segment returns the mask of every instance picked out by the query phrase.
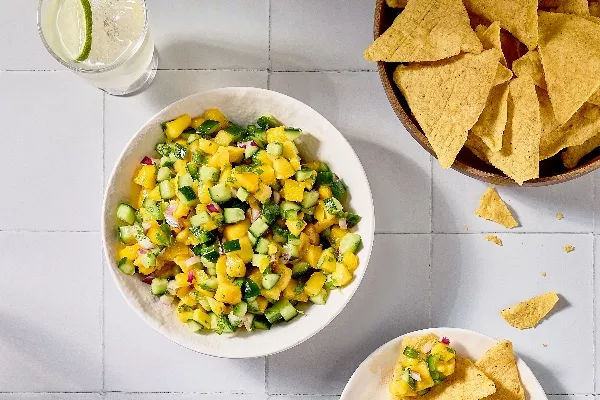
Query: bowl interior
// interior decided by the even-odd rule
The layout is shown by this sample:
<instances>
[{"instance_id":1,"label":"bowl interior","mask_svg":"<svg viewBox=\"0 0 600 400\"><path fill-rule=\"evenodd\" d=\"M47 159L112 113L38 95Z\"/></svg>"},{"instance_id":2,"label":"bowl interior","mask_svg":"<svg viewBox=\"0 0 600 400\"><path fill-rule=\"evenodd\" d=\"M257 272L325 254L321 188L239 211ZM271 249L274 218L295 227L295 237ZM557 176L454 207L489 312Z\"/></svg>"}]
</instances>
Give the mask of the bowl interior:
<instances>
[{"instance_id":1,"label":"bowl interior","mask_svg":"<svg viewBox=\"0 0 600 400\"><path fill-rule=\"evenodd\" d=\"M285 350L309 338L328 324L344 307L358 287L367 266L371 251L374 234L374 213L371 193L366 176L358 158L351 147L338 130L316 111L295 99L273 91L253 88L224 88L196 94L178 101L159 112L138 131L121 154L108 183L104 201L102 226L105 255L114 280L129 304L145 321L157 331L180 345L205 354L233 358L257 357ZM302 157L308 160L317 158L328 163L332 169L348 186L350 208L363 217L357 228L363 240L363 248L359 251L360 266L355 272L355 278L344 290L332 291L325 306L311 306L306 315L285 324L275 324L271 330L233 335L194 334L175 318L173 307L162 304L150 293L148 285L142 283L138 277L130 277L120 273L116 267L117 230L116 207L120 202L128 201L132 176L141 159L146 155L153 154L154 145L163 139L160 123L183 114L200 115L205 109L219 107L229 119L241 125L253 124L259 116L268 113L273 114L287 125L302 128L305 133L296 141Z\"/></svg>"},{"instance_id":2,"label":"bowl interior","mask_svg":"<svg viewBox=\"0 0 600 400\"><path fill-rule=\"evenodd\" d=\"M411 112L409 107L403 95L393 81L393 72L399 63L389 63L379 62L378 67L382 83L391 105L401 122L417 142L425 149L435 157L434 153L428 141ZM559 154L540 163L540 178L525 182L522 186L542 186L564 182L584 175L600 167L600 148L597 148L583 159L578 166L572 169L565 169ZM495 185L512 186L517 186L516 182L508 178L499 170L484 162L464 147L459 154L452 168L466 175ZM378 0L375 12L374 33L375 38L379 37L392 23L401 10L388 7L385 0ZM503 49L509 63L526 52L509 34L505 33L502 38ZM474 15L472 23L476 25L480 23L489 25L490 22Z\"/></svg>"}]
</instances>

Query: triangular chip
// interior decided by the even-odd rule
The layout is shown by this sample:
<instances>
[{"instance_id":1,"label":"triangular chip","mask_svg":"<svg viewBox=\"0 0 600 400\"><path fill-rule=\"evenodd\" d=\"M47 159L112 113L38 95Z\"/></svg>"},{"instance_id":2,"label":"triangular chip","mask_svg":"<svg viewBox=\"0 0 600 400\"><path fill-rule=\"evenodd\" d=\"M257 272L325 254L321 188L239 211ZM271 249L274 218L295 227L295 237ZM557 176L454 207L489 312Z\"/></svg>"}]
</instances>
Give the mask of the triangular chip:
<instances>
[{"instance_id":1,"label":"triangular chip","mask_svg":"<svg viewBox=\"0 0 600 400\"><path fill-rule=\"evenodd\" d=\"M521 383L512 344L509 340L503 340L495 345L490 349L475 363L476 367L486 374L496 385L496 392L485 400L525 400L525 393Z\"/></svg>"},{"instance_id":2,"label":"triangular chip","mask_svg":"<svg viewBox=\"0 0 600 400\"><path fill-rule=\"evenodd\" d=\"M471 133L477 136L493 151L499 151L502 147L502 140L507 121L508 106L509 84L505 83L492 88L488 97L486 105L476 124L471 128Z\"/></svg>"},{"instance_id":3,"label":"triangular chip","mask_svg":"<svg viewBox=\"0 0 600 400\"><path fill-rule=\"evenodd\" d=\"M493 85L495 86L500 85L509 81L512 79L513 75L512 71L500 63L498 67L495 79Z\"/></svg>"},{"instance_id":4,"label":"triangular chip","mask_svg":"<svg viewBox=\"0 0 600 400\"><path fill-rule=\"evenodd\" d=\"M589 139L581 145L567 148L561 155L563 163L566 168L574 168L581 160L584 157L600 146L600 132Z\"/></svg>"},{"instance_id":5,"label":"triangular chip","mask_svg":"<svg viewBox=\"0 0 600 400\"><path fill-rule=\"evenodd\" d=\"M554 292L551 292L538 296L501 311L501 316L507 323L516 328L521 329L527 329L535 327L553 308L555 306L559 299L558 295Z\"/></svg>"},{"instance_id":6,"label":"triangular chip","mask_svg":"<svg viewBox=\"0 0 600 400\"><path fill-rule=\"evenodd\" d=\"M559 5L556 10L556 12L561 13L573 14L580 15L590 15L590 12L588 4L588 0L559 0Z\"/></svg>"},{"instance_id":7,"label":"triangular chip","mask_svg":"<svg viewBox=\"0 0 600 400\"><path fill-rule=\"evenodd\" d=\"M497 152L491 151L480 138L474 135L469 135L466 146L479 156L487 160L494 166L521 185L526 181L539 177L539 149L541 129L540 111L534 84L530 77L513 79L509 84L508 117L505 131L503 135L503 145L501 150Z\"/></svg>"},{"instance_id":8,"label":"triangular chip","mask_svg":"<svg viewBox=\"0 0 600 400\"><path fill-rule=\"evenodd\" d=\"M495 48L502 52L501 41L501 28L500 23L496 21L486 28L484 25L480 25L475 28L477 35L481 42L484 50ZM506 66L506 60L502 53L502 58L501 62Z\"/></svg>"},{"instance_id":9,"label":"triangular chip","mask_svg":"<svg viewBox=\"0 0 600 400\"><path fill-rule=\"evenodd\" d=\"M389 7L394 8L405 8L407 3L407 0L386 0L386 3Z\"/></svg>"},{"instance_id":10,"label":"triangular chip","mask_svg":"<svg viewBox=\"0 0 600 400\"><path fill-rule=\"evenodd\" d=\"M600 88L600 25L574 15L543 12L540 12L539 21L539 51L541 58L548 90L557 120L561 123L566 123L589 98Z\"/></svg>"},{"instance_id":11,"label":"triangular chip","mask_svg":"<svg viewBox=\"0 0 600 400\"><path fill-rule=\"evenodd\" d=\"M507 228L511 229L519 225L508 208L505 202L501 199L494 187L490 187L481 198L479 207L475 212L475 214L482 218L495 222L504 226Z\"/></svg>"},{"instance_id":12,"label":"triangular chip","mask_svg":"<svg viewBox=\"0 0 600 400\"><path fill-rule=\"evenodd\" d=\"M542 133L540 144L540 159L543 160L553 156L563 149L568 147L581 145L600 131L600 107L586 102L580 109L566 124L555 129L547 133Z\"/></svg>"},{"instance_id":13,"label":"triangular chip","mask_svg":"<svg viewBox=\"0 0 600 400\"><path fill-rule=\"evenodd\" d=\"M496 389L494 382L490 379L481 371L468 359L460 357L456 357L455 372L451 375L440 385L434 386L428 394L418 397L424 400L479 400L495 393Z\"/></svg>"},{"instance_id":14,"label":"triangular chip","mask_svg":"<svg viewBox=\"0 0 600 400\"><path fill-rule=\"evenodd\" d=\"M550 136L551 133L556 130L560 127L560 123L556 120L550 99L548 93L544 90L536 86L536 91L539 103L541 124L542 128L541 127L540 144L544 139L545 137Z\"/></svg>"},{"instance_id":15,"label":"triangular chip","mask_svg":"<svg viewBox=\"0 0 600 400\"><path fill-rule=\"evenodd\" d=\"M425 64L399 65L394 73L394 80L403 93L413 114L419 123L437 156L442 167L449 168L467 139L468 132L476 123L484 108L496 75L500 53L496 50L487 50L478 55L465 54L440 62Z\"/></svg>"},{"instance_id":16,"label":"triangular chip","mask_svg":"<svg viewBox=\"0 0 600 400\"><path fill-rule=\"evenodd\" d=\"M467 9L471 12L482 16L486 18L490 21L498 21L502 27L510 32L530 49L534 49L537 45L538 39L538 0L465 0L464 3Z\"/></svg>"},{"instance_id":17,"label":"triangular chip","mask_svg":"<svg viewBox=\"0 0 600 400\"><path fill-rule=\"evenodd\" d=\"M407 62L437 61L457 55L461 52L481 53L482 49L481 43L470 26L469 17L461 0L410 0L403 12L398 15L390 27L365 50L364 57L370 61Z\"/></svg>"},{"instance_id":18,"label":"triangular chip","mask_svg":"<svg viewBox=\"0 0 600 400\"><path fill-rule=\"evenodd\" d=\"M532 50L513 62L512 69L517 77L529 77L533 80L535 85L546 90L546 83L544 73L540 56L538 50Z\"/></svg>"}]
</instances>

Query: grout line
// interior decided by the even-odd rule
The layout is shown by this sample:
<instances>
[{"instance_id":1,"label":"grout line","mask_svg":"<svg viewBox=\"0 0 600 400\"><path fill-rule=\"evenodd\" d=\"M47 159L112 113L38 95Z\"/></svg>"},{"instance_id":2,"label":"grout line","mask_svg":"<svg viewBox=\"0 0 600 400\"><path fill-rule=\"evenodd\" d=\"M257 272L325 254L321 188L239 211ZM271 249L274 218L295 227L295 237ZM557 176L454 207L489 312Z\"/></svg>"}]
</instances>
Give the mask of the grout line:
<instances>
[{"instance_id":1,"label":"grout line","mask_svg":"<svg viewBox=\"0 0 600 400\"><path fill-rule=\"evenodd\" d=\"M530 231L526 232L518 232L496 231L481 231L473 232L475 231L463 232L398 232L380 231L376 231L375 234L378 235L435 235L460 235L464 236L473 235L485 235L489 234L508 235L557 235L555 234L564 235L589 235L600 236L600 234L596 235L590 232L534 232Z\"/></svg>"},{"instance_id":2,"label":"grout line","mask_svg":"<svg viewBox=\"0 0 600 400\"><path fill-rule=\"evenodd\" d=\"M597 352L596 340L597 336L597 328L596 309L597 305L596 298L596 274L595 270L596 262L595 264L596 256L596 241L594 236L592 234L592 318L593 322L592 329L592 354L593 376L592 378L594 391L597 392L597 387L598 383L596 378L597 372L597 366L596 362Z\"/></svg>"},{"instance_id":3,"label":"grout line","mask_svg":"<svg viewBox=\"0 0 600 400\"><path fill-rule=\"evenodd\" d=\"M0 70L0 72L59 72L68 71L70 70L64 69L16 69L8 69L4 70Z\"/></svg>"},{"instance_id":4,"label":"grout line","mask_svg":"<svg viewBox=\"0 0 600 400\"><path fill-rule=\"evenodd\" d=\"M101 269L101 319L100 323L101 331L101 361L102 369L101 373L102 389L102 393L105 393L105 377L106 373L105 362L105 314L104 303L105 281L104 254L102 258ZM105 131L106 123L106 93L103 91L102 104L102 193L104 193L104 188L106 176L105 165L106 143ZM101 252L103 253L102 239L100 242L101 246Z\"/></svg>"},{"instance_id":5,"label":"grout line","mask_svg":"<svg viewBox=\"0 0 600 400\"><path fill-rule=\"evenodd\" d=\"M268 66L266 69L262 68L156 68L155 71L212 71L235 72L262 72L293 73L358 73L367 72L365 73L379 72L375 69L297 69L272 69L272 62L270 54L270 37L269 40L269 51ZM0 72L64 72L70 70L38 69L34 70L18 69L9 69L5 70L0 70ZM270 27L269 29L269 35L270 33Z\"/></svg>"},{"instance_id":6,"label":"grout line","mask_svg":"<svg viewBox=\"0 0 600 400\"><path fill-rule=\"evenodd\" d=\"M434 226L434 194L433 175L434 163L433 158L434 157L430 156L430 206L429 210L430 218L430 225L429 248L429 266L428 289L428 300L429 304L428 327L432 328L432 317L433 307L432 303L433 293L432 277L433 273L433 256Z\"/></svg>"}]
</instances>

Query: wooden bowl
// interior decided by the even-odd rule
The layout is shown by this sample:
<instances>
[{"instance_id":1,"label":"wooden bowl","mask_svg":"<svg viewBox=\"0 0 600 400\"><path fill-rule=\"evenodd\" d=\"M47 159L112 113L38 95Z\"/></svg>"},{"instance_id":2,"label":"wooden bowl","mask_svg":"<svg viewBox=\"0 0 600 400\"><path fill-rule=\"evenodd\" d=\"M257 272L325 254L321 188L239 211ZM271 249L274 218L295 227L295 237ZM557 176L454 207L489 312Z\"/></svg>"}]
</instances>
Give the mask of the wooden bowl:
<instances>
[{"instance_id":1,"label":"wooden bowl","mask_svg":"<svg viewBox=\"0 0 600 400\"><path fill-rule=\"evenodd\" d=\"M416 141L426 150L435 157L433 150L412 113L403 95L393 81L393 72L398 64L392 63L378 62L378 69L383 86L391 106L404 126ZM559 154L540 163L540 178L525 182L522 186L534 187L551 185L568 181L584 175L600 167L600 148L597 148L583 159L578 166L572 169L565 168ZM503 186L517 186L517 183L492 166L482 161L467 149L463 147L452 167L452 168L468 176L491 184ZM388 7L385 0L377 0L374 19L374 38L379 37L392 23L401 10Z\"/></svg>"}]
</instances>

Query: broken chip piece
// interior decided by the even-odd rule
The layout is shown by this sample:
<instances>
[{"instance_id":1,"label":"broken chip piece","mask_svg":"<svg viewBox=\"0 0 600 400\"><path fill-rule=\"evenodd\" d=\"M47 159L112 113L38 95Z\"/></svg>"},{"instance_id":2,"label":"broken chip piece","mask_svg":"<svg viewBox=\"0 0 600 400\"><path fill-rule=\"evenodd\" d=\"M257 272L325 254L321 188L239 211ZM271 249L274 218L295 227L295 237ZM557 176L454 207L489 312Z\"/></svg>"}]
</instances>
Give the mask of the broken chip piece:
<instances>
[{"instance_id":1,"label":"broken chip piece","mask_svg":"<svg viewBox=\"0 0 600 400\"><path fill-rule=\"evenodd\" d=\"M480 204L478 208L475 212L479 217L498 223L510 229L518 226L518 223L511 213L506 204L500 197L494 187L489 187L480 200Z\"/></svg>"},{"instance_id":2,"label":"broken chip piece","mask_svg":"<svg viewBox=\"0 0 600 400\"><path fill-rule=\"evenodd\" d=\"M538 296L501 311L502 318L510 325L521 330L533 328L551 311L558 301L559 299L558 295L554 292L551 292Z\"/></svg>"},{"instance_id":3,"label":"broken chip piece","mask_svg":"<svg viewBox=\"0 0 600 400\"><path fill-rule=\"evenodd\" d=\"M495 244L499 246L503 246L503 244L502 240L498 237L494 235L486 235L485 238L486 240Z\"/></svg>"}]
</instances>

